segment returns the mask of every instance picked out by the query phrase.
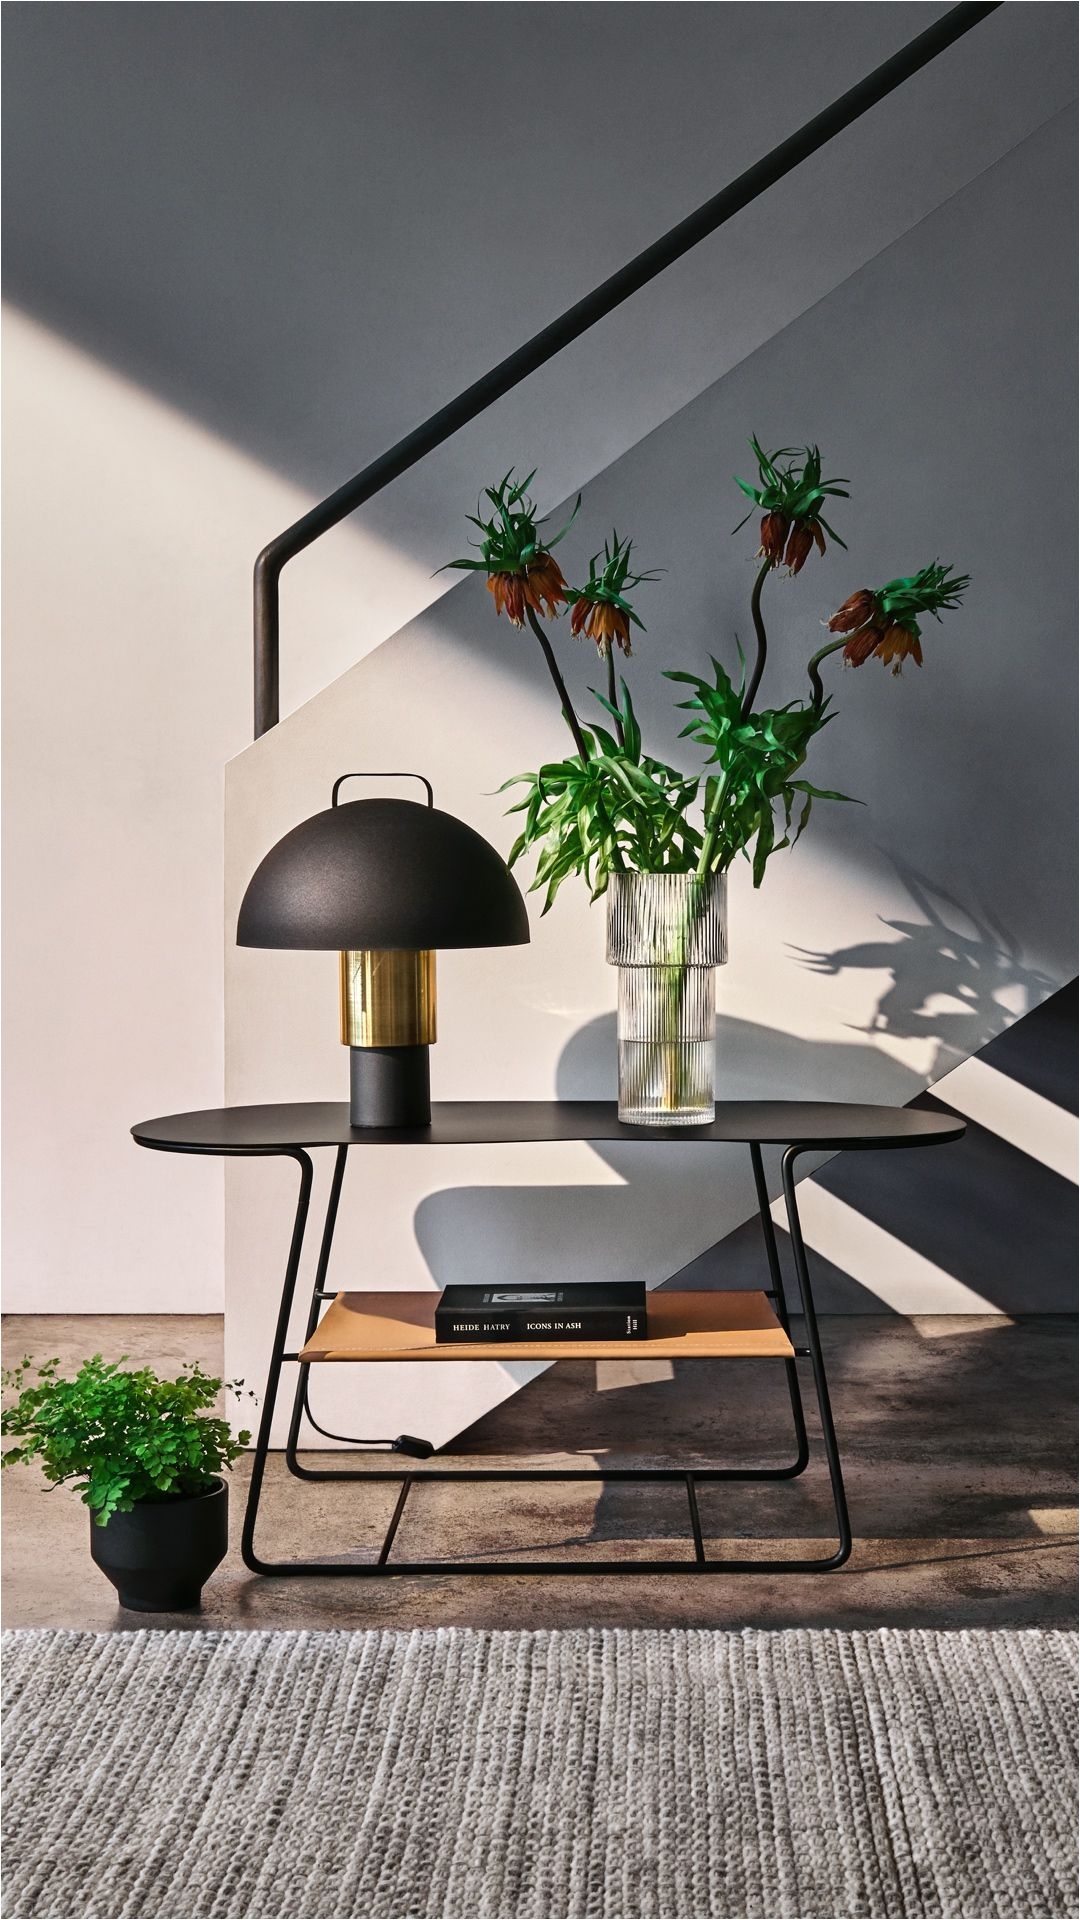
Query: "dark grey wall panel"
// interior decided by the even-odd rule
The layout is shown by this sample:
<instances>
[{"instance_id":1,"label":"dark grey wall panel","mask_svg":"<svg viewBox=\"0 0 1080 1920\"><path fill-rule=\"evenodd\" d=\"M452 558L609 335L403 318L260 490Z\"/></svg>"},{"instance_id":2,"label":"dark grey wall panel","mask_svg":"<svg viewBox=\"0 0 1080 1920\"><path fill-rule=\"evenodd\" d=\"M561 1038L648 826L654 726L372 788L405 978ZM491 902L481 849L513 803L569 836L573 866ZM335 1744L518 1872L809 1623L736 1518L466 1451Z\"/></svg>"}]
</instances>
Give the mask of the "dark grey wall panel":
<instances>
[{"instance_id":1,"label":"dark grey wall panel","mask_svg":"<svg viewBox=\"0 0 1080 1920\"><path fill-rule=\"evenodd\" d=\"M1005 1030L980 1051L979 1057L988 1065L1047 1100L1073 1114L1078 1112L1078 1069L1077 1046L1078 1012L1078 982L1073 980L1017 1024Z\"/></svg>"}]
</instances>

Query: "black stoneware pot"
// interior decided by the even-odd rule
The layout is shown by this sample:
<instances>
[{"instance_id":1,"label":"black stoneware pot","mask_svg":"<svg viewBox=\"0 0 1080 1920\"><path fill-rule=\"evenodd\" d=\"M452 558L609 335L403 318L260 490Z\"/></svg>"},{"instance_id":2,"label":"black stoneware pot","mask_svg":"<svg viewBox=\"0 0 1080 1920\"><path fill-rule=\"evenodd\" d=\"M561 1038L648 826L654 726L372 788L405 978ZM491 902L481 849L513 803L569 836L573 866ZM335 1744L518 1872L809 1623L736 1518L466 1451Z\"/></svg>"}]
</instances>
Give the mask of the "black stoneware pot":
<instances>
[{"instance_id":1,"label":"black stoneware pot","mask_svg":"<svg viewBox=\"0 0 1080 1920\"><path fill-rule=\"evenodd\" d=\"M121 1606L136 1611L165 1612L199 1607L203 1585L225 1556L228 1542L228 1490L224 1480L216 1479L206 1493L174 1500L137 1503L130 1512L115 1512L103 1528L90 1515L91 1558L117 1590Z\"/></svg>"}]
</instances>

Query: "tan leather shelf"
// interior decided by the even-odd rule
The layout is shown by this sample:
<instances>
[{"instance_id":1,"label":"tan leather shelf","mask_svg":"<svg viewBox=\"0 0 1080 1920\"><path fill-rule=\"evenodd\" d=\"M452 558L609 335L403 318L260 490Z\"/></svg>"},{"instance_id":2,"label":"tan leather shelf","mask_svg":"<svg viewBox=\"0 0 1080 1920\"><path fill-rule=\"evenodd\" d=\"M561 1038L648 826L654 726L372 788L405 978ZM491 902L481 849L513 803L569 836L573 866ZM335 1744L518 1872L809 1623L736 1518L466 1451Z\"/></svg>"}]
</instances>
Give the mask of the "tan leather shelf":
<instances>
[{"instance_id":1,"label":"tan leather shelf","mask_svg":"<svg viewBox=\"0 0 1080 1920\"><path fill-rule=\"evenodd\" d=\"M388 1292L339 1293L299 1357L308 1362L386 1361L440 1361L489 1359L550 1361L563 1359L793 1357L793 1348L764 1293L757 1291L651 1292L648 1297L648 1337L643 1340L533 1342L436 1345L434 1327L436 1292Z\"/></svg>"}]
</instances>

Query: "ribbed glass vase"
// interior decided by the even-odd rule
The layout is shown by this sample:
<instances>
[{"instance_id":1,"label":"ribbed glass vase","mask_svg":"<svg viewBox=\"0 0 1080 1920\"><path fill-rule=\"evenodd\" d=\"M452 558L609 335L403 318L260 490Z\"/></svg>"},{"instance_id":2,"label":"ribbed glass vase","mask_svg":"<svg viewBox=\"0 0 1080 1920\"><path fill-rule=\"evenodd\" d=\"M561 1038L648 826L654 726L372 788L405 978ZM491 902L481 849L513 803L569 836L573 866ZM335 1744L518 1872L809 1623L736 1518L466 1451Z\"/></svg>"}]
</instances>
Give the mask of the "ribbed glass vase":
<instances>
[{"instance_id":1,"label":"ribbed glass vase","mask_svg":"<svg viewBox=\"0 0 1080 1920\"><path fill-rule=\"evenodd\" d=\"M726 875L720 874L701 880L691 874L623 873L612 875L607 892L607 960L618 968L618 1079L620 1120L629 1124L687 1126L706 1124L714 1119L715 1027L715 967L726 960Z\"/></svg>"}]
</instances>

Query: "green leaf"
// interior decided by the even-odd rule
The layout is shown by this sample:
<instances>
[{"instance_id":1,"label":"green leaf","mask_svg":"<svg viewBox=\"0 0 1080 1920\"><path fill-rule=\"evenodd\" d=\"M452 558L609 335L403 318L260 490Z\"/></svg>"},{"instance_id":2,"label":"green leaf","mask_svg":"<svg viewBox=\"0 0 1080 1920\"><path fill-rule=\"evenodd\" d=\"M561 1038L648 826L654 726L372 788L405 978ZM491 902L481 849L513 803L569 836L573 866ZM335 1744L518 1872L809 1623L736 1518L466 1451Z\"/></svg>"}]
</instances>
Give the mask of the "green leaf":
<instances>
[{"instance_id":1,"label":"green leaf","mask_svg":"<svg viewBox=\"0 0 1080 1920\"><path fill-rule=\"evenodd\" d=\"M808 794L814 798L834 800L851 804L864 805L864 801L838 791L819 788L801 780L793 780L790 784L797 790Z\"/></svg>"},{"instance_id":2,"label":"green leaf","mask_svg":"<svg viewBox=\"0 0 1080 1920\"><path fill-rule=\"evenodd\" d=\"M57 1362L43 1363L35 1386L26 1385L27 1360L17 1380L9 1381L18 1397L3 1413L3 1431L19 1436L25 1444L4 1454L5 1467L17 1458L37 1462L50 1485L71 1481L99 1524L152 1496L203 1492L211 1479L235 1459L245 1441L232 1438L227 1422L204 1410L214 1406L223 1383L190 1365L174 1381L162 1381L149 1367L131 1370L96 1355L84 1363L70 1380L57 1375Z\"/></svg>"},{"instance_id":3,"label":"green leaf","mask_svg":"<svg viewBox=\"0 0 1080 1920\"><path fill-rule=\"evenodd\" d=\"M847 551L846 543L835 531L822 515L818 514L818 519L822 527L829 535L831 539L845 551Z\"/></svg>"}]
</instances>

